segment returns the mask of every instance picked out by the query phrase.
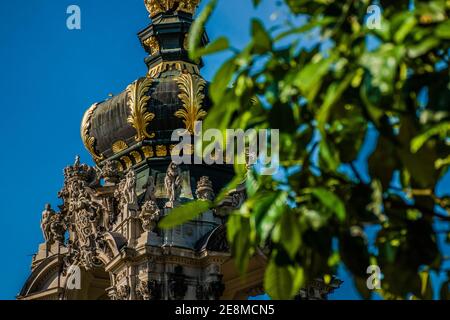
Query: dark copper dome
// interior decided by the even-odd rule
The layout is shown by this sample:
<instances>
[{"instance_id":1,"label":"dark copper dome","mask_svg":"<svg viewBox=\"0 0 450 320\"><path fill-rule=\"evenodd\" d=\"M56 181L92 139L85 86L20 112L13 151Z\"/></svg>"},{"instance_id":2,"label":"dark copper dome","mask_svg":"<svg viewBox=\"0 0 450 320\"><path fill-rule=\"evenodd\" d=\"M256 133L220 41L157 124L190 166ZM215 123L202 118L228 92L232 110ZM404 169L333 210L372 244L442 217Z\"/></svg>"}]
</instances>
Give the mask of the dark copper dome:
<instances>
[{"instance_id":1,"label":"dark copper dome","mask_svg":"<svg viewBox=\"0 0 450 320\"><path fill-rule=\"evenodd\" d=\"M82 122L81 133L84 144L93 157L96 163L100 163L105 160L118 160L122 165L122 169L126 169L147 159L169 157L173 144L171 137L174 130L184 128L192 131L194 121L203 120L210 106L210 102L207 92L207 82L200 76L199 69L201 63L197 64L189 60L186 44L187 33L193 21L192 14L181 11L159 12L157 16L152 16L154 22L138 34L143 46L149 55L145 60L149 70L146 76L137 80L131 84L121 93L103 102L92 105L86 112ZM206 44L208 40L205 33L202 43Z\"/></svg>"}]
</instances>

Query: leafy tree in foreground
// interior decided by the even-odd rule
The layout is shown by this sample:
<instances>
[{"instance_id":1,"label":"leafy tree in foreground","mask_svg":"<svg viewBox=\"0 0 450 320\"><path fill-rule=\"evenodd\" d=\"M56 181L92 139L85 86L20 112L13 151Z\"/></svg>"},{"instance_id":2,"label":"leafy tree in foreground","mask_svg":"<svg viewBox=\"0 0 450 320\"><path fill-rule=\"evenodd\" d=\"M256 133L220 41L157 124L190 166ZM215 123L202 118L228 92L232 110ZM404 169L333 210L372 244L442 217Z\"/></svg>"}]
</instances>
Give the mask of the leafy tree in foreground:
<instances>
[{"instance_id":1,"label":"leafy tree in foreground","mask_svg":"<svg viewBox=\"0 0 450 320\"><path fill-rule=\"evenodd\" d=\"M293 18L301 16L307 19L301 26L285 23L268 31L260 20L251 21L252 41L242 50L230 49L227 39L220 38L205 48L199 48L201 31L217 3L213 0L208 4L191 31L190 46L192 59L222 50L231 50L232 56L217 72L210 89L214 105L204 125L217 128L279 128L281 141L280 158L284 176L262 176L252 169L246 176L248 199L241 209L230 216L228 222L228 237L242 272L258 246L269 249L269 262L265 277L265 289L273 299L292 298L306 282L318 277L328 282L340 263L344 263L353 276L356 286L363 297L371 297L366 285L368 265L379 265L384 276L379 293L385 298L432 298L430 271L442 271L444 257L438 243L438 237L443 230L450 241L450 197L436 194L436 187L450 166L450 105L449 56L450 40L449 1L378 1L383 10L381 30L370 30L364 21L371 1L365 0L328 1L320 0L284 0ZM204 204L177 209L170 219L162 222L162 226L169 227L191 218L214 204ZM366 226L379 226L374 243L369 246L365 233ZM312 33L321 39L306 51L303 47L305 36ZM229 188L243 180L246 172L237 166L236 176ZM362 148L370 146L374 149L368 159L360 159ZM448 297L447 282L441 291L442 298ZM255 7L265 0L253 0ZM362 171L366 164L369 174Z\"/></svg>"}]
</instances>

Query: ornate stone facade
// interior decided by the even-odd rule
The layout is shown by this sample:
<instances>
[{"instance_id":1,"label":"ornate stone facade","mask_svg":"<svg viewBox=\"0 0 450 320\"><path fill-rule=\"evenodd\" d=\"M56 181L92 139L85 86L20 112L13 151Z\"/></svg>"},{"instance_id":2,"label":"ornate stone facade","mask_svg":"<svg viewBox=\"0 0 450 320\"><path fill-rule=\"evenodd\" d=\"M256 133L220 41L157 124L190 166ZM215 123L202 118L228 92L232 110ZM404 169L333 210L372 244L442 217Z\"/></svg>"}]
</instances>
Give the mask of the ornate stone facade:
<instances>
[{"instance_id":1,"label":"ornate stone facade","mask_svg":"<svg viewBox=\"0 0 450 320\"><path fill-rule=\"evenodd\" d=\"M173 230L159 230L156 225L162 217L170 213L171 209L167 203L175 204L190 200L183 197L195 193L199 199L212 199L214 192L211 180L204 175L196 178L192 168L177 166L170 162L157 168L145 165L122 173L110 160L98 169L79 162L78 156L76 162L64 170L64 186L58 195L61 200L60 212L56 212L47 204L42 215L42 226L45 242L34 259L32 267L33 273L18 298L24 299L33 298L37 294L47 298L72 299L154 300L159 299L180 300L201 298L206 299L219 299L225 288L220 271L220 265L231 258L226 248L216 243L226 240L222 234L217 234L216 229L222 225L222 219L215 216L213 212L207 212L200 218ZM52 260L58 266L53 269L53 276L58 278L56 292L48 293L52 287L44 288L35 287L36 279ZM80 276L81 289L70 288L72 273L67 271L75 267L82 271L74 276ZM189 184L198 185L194 192L182 189ZM100 281L101 292L90 289Z\"/></svg>"}]
</instances>

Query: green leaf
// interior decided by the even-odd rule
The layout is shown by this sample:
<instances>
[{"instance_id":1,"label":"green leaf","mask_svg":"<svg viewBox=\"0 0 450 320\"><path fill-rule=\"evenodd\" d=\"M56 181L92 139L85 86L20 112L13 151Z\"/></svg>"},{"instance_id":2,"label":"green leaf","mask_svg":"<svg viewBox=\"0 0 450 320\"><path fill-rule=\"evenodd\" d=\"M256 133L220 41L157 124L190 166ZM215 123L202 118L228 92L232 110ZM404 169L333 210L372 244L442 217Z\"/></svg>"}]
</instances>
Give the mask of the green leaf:
<instances>
[{"instance_id":1,"label":"green leaf","mask_svg":"<svg viewBox=\"0 0 450 320\"><path fill-rule=\"evenodd\" d=\"M322 188L316 188L311 190L311 193L328 209L335 213L337 218L341 221L344 221L346 216L346 211L345 206L341 199L332 192L326 189Z\"/></svg>"},{"instance_id":2,"label":"green leaf","mask_svg":"<svg viewBox=\"0 0 450 320\"><path fill-rule=\"evenodd\" d=\"M325 133L325 127L328 121L330 114L330 112L335 103L339 100L344 92L349 86L354 76L354 73L348 73L344 79L333 83L329 86L323 103L317 114L318 127L324 135Z\"/></svg>"},{"instance_id":3,"label":"green leaf","mask_svg":"<svg viewBox=\"0 0 450 320\"><path fill-rule=\"evenodd\" d=\"M191 59L197 59L201 57L216 53L222 51L223 51L229 48L229 43L228 39L224 37L220 37L214 41L203 48L200 48L194 52L196 54L191 56Z\"/></svg>"},{"instance_id":4,"label":"green leaf","mask_svg":"<svg viewBox=\"0 0 450 320\"><path fill-rule=\"evenodd\" d=\"M432 37L430 37L426 39L421 41L418 45L413 46L408 49L408 56L413 59L417 58L427 53L433 49L440 44L440 43L439 39Z\"/></svg>"},{"instance_id":5,"label":"green leaf","mask_svg":"<svg viewBox=\"0 0 450 320\"><path fill-rule=\"evenodd\" d=\"M417 153L423 146L426 142L434 136L440 135L438 136L440 136L444 139L450 135L450 122L442 122L432 127L423 133L415 137L411 142L411 152L413 153Z\"/></svg>"},{"instance_id":6,"label":"green leaf","mask_svg":"<svg viewBox=\"0 0 450 320\"><path fill-rule=\"evenodd\" d=\"M374 152L370 157L368 162L369 168L369 172L371 177L380 181L382 186L383 190L387 190L389 187L395 171L399 167L399 162L396 155L396 149L392 142L384 136L380 136L378 140L377 146Z\"/></svg>"},{"instance_id":7,"label":"green leaf","mask_svg":"<svg viewBox=\"0 0 450 320\"><path fill-rule=\"evenodd\" d=\"M432 283L430 275L428 271L424 271L419 273L420 279L421 279L421 283L420 298L424 300L432 300L433 298L433 292Z\"/></svg>"},{"instance_id":8,"label":"green leaf","mask_svg":"<svg viewBox=\"0 0 450 320\"><path fill-rule=\"evenodd\" d=\"M406 14L406 19L404 19L403 23L397 31L395 32L394 37L394 41L399 44L401 44L411 31L416 25L417 21L413 13L409 12L407 13Z\"/></svg>"},{"instance_id":9,"label":"green leaf","mask_svg":"<svg viewBox=\"0 0 450 320\"><path fill-rule=\"evenodd\" d=\"M445 39L450 39L450 21L446 21L445 23L442 23L437 26L435 30L435 34L440 38Z\"/></svg>"},{"instance_id":10,"label":"green leaf","mask_svg":"<svg viewBox=\"0 0 450 320\"><path fill-rule=\"evenodd\" d=\"M232 123L232 116L235 110L239 108L239 102L236 97L231 90L226 92L224 96L220 98L222 103L228 107L226 108L213 108L209 111L207 116L203 123L203 130L204 132L209 129L217 129L223 132L227 129L231 127Z\"/></svg>"},{"instance_id":11,"label":"green leaf","mask_svg":"<svg viewBox=\"0 0 450 320\"><path fill-rule=\"evenodd\" d=\"M442 159L437 159L435 162L435 168L438 170L447 166L450 166L450 156L447 157Z\"/></svg>"},{"instance_id":12,"label":"green leaf","mask_svg":"<svg viewBox=\"0 0 450 320\"><path fill-rule=\"evenodd\" d=\"M260 20L256 19L252 19L252 29L253 45L253 49L255 53L259 54L263 54L271 50L272 48L272 40L270 36L266 30L265 29Z\"/></svg>"},{"instance_id":13,"label":"green leaf","mask_svg":"<svg viewBox=\"0 0 450 320\"><path fill-rule=\"evenodd\" d=\"M324 58L320 55L319 55L314 58L313 62L309 63L303 68L301 70L296 77L293 83L296 86L300 89L303 95L309 100L313 100L314 96L312 93L317 92L312 89L318 88L323 76L329 71L330 67L334 60L334 57Z\"/></svg>"},{"instance_id":14,"label":"green leaf","mask_svg":"<svg viewBox=\"0 0 450 320\"><path fill-rule=\"evenodd\" d=\"M331 171L336 171L339 167L340 165L340 161L339 154L337 151L333 146L328 139L324 138L320 141L320 160L324 161L324 164L326 168Z\"/></svg>"},{"instance_id":15,"label":"green leaf","mask_svg":"<svg viewBox=\"0 0 450 320\"><path fill-rule=\"evenodd\" d=\"M189 46L189 56L191 60L196 61L200 56L198 52L201 47L202 38L205 32L205 28L206 24L211 16L217 4L217 0L211 0L205 7L204 9L193 23L189 32L188 44Z\"/></svg>"},{"instance_id":16,"label":"green leaf","mask_svg":"<svg viewBox=\"0 0 450 320\"><path fill-rule=\"evenodd\" d=\"M361 57L360 62L370 73L371 85L375 88L379 89L382 95L387 95L392 93L394 89L395 77L399 62L404 55L405 50L403 46L396 46L391 43L386 43L381 45L377 51L371 52L365 52Z\"/></svg>"},{"instance_id":17,"label":"green leaf","mask_svg":"<svg viewBox=\"0 0 450 320\"><path fill-rule=\"evenodd\" d=\"M250 169L247 174L247 177L245 182L246 186L247 194L248 197L251 197L255 196L260 186L256 176L256 174L254 171Z\"/></svg>"},{"instance_id":18,"label":"green leaf","mask_svg":"<svg viewBox=\"0 0 450 320\"><path fill-rule=\"evenodd\" d=\"M255 225L262 242L264 243L267 238L274 227L276 223L287 207L287 200L288 194L285 192L277 192L275 193L270 193L260 194L253 198L254 203L253 214L255 221Z\"/></svg>"},{"instance_id":19,"label":"green leaf","mask_svg":"<svg viewBox=\"0 0 450 320\"><path fill-rule=\"evenodd\" d=\"M414 118L412 115L404 116L400 117L400 129L398 137L399 140L402 144L401 148L397 148L398 157L403 165L409 172L411 175L411 180L413 183L417 183L417 187L424 188L433 188L438 179L439 174L435 168L435 161L438 159L435 146L434 148L432 144L424 144L422 148L415 153L412 153L410 149L411 142L418 133L418 127Z\"/></svg>"},{"instance_id":20,"label":"green leaf","mask_svg":"<svg viewBox=\"0 0 450 320\"><path fill-rule=\"evenodd\" d=\"M236 57L233 57L225 62L220 68L216 74L211 84L211 97L213 101L216 105L220 103L225 93L226 92L235 72L239 69L236 63Z\"/></svg>"},{"instance_id":21,"label":"green leaf","mask_svg":"<svg viewBox=\"0 0 450 320\"><path fill-rule=\"evenodd\" d=\"M253 238L250 224L249 219L238 214L232 214L229 218L227 224L227 234L228 240L231 246L231 251L234 257L236 265L240 273L243 274L247 271L248 264L251 256L253 255L254 251L253 243L252 238Z\"/></svg>"},{"instance_id":22,"label":"green leaf","mask_svg":"<svg viewBox=\"0 0 450 320\"><path fill-rule=\"evenodd\" d=\"M195 219L196 217L212 208L212 201L198 200L197 201L193 201L171 210L168 215L163 218L159 223L159 227L163 229L169 229Z\"/></svg>"},{"instance_id":23,"label":"green leaf","mask_svg":"<svg viewBox=\"0 0 450 320\"><path fill-rule=\"evenodd\" d=\"M302 237L298 219L294 212L287 212L283 214L280 220L277 224L273 232L272 240L276 243L280 243L284 248L289 255L291 259L294 259L302 243Z\"/></svg>"},{"instance_id":24,"label":"green leaf","mask_svg":"<svg viewBox=\"0 0 450 320\"><path fill-rule=\"evenodd\" d=\"M271 298L275 300L286 300L291 299L297 295L304 284L304 272L303 268L296 266L292 265L286 266L279 266L275 263L274 259L271 259L265 273L264 282L264 287L266 291Z\"/></svg>"},{"instance_id":25,"label":"green leaf","mask_svg":"<svg viewBox=\"0 0 450 320\"><path fill-rule=\"evenodd\" d=\"M336 19L331 17L319 17L319 20L313 20L297 28L293 28L286 31L284 31L275 37L275 41L279 41L282 40L287 37L294 35L300 34L304 34L318 27L325 26L332 23L336 22Z\"/></svg>"}]
</instances>

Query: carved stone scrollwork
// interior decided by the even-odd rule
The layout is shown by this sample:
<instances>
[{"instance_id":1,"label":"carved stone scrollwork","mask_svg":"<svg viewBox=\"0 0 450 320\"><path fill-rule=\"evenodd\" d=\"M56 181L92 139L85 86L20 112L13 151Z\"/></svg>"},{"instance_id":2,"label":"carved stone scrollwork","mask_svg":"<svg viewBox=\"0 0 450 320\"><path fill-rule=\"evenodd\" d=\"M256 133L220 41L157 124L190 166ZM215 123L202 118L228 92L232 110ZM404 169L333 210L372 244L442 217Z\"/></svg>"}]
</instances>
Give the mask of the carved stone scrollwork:
<instances>
[{"instance_id":1,"label":"carved stone scrollwork","mask_svg":"<svg viewBox=\"0 0 450 320\"><path fill-rule=\"evenodd\" d=\"M150 200L150 201L145 202L143 206L142 207L139 217L142 223L142 226L145 231L150 232L154 230L158 221L160 217L160 211L155 201Z\"/></svg>"},{"instance_id":2,"label":"carved stone scrollwork","mask_svg":"<svg viewBox=\"0 0 450 320\"><path fill-rule=\"evenodd\" d=\"M139 300L159 300L161 297L161 287L159 283L155 280L151 280L149 281L139 281L139 282L136 289L136 293Z\"/></svg>"},{"instance_id":3,"label":"carved stone scrollwork","mask_svg":"<svg viewBox=\"0 0 450 320\"><path fill-rule=\"evenodd\" d=\"M117 293L115 288L113 286L112 288L108 288L107 290L107 294L110 300L117 300Z\"/></svg>"},{"instance_id":4,"label":"carved stone scrollwork","mask_svg":"<svg viewBox=\"0 0 450 320\"><path fill-rule=\"evenodd\" d=\"M169 201L166 204L166 208L174 208L180 197L182 188L181 171L178 165L173 162L169 166L166 174L165 181L165 186L168 196Z\"/></svg>"},{"instance_id":5,"label":"carved stone scrollwork","mask_svg":"<svg viewBox=\"0 0 450 320\"><path fill-rule=\"evenodd\" d=\"M186 283L186 277L183 273L183 269L181 266L177 266L176 268L175 266L175 272L170 275L169 286L169 293L172 300L182 300L185 298L188 287Z\"/></svg>"},{"instance_id":6,"label":"carved stone scrollwork","mask_svg":"<svg viewBox=\"0 0 450 320\"><path fill-rule=\"evenodd\" d=\"M126 284L122 285L119 285L116 290L116 300L129 300L130 292L130 286Z\"/></svg>"},{"instance_id":7,"label":"carved stone scrollwork","mask_svg":"<svg viewBox=\"0 0 450 320\"><path fill-rule=\"evenodd\" d=\"M83 266L86 270L101 266L102 262L97 257L99 246L97 241L108 226L104 225L104 216L108 214L108 209L105 205L106 201L96 195L95 188L100 187L99 178L95 169L84 164L81 164L78 156L74 165L67 167L64 171L65 179L63 188L58 195L64 201L61 207L61 217L69 232L68 250L69 252L66 259L66 264L71 265L76 262ZM51 228L55 232L60 233L59 239L63 235L61 224L57 219Z\"/></svg>"},{"instance_id":8,"label":"carved stone scrollwork","mask_svg":"<svg viewBox=\"0 0 450 320\"><path fill-rule=\"evenodd\" d=\"M238 208L242 205L245 200L245 193L243 192L236 192L231 194L232 202L231 206L234 208Z\"/></svg>"},{"instance_id":9,"label":"carved stone scrollwork","mask_svg":"<svg viewBox=\"0 0 450 320\"><path fill-rule=\"evenodd\" d=\"M105 183L110 184L114 184L118 182L120 176L119 172L118 163L117 161L111 161L109 160L104 162L103 166L100 171L100 175L104 180L105 178Z\"/></svg>"},{"instance_id":10,"label":"carved stone scrollwork","mask_svg":"<svg viewBox=\"0 0 450 320\"><path fill-rule=\"evenodd\" d=\"M197 188L196 193L197 198L203 200L210 200L210 201L214 200L215 195L212 183L209 177L204 176L202 177L201 177L197 184Z\"/></svg>"},{"instance_id":11,"label":"carved stone scrollwork","mask_svg":"<svg viewBox=\"0 0 450 320\"><path fill-rule=\"evenodd\" d=\"M107 293L111 301L112 300L129 300L130 294L130 289L129 285L125 284L121 285L120 285L107 289Z\"/></svg>"}]
</instances>

